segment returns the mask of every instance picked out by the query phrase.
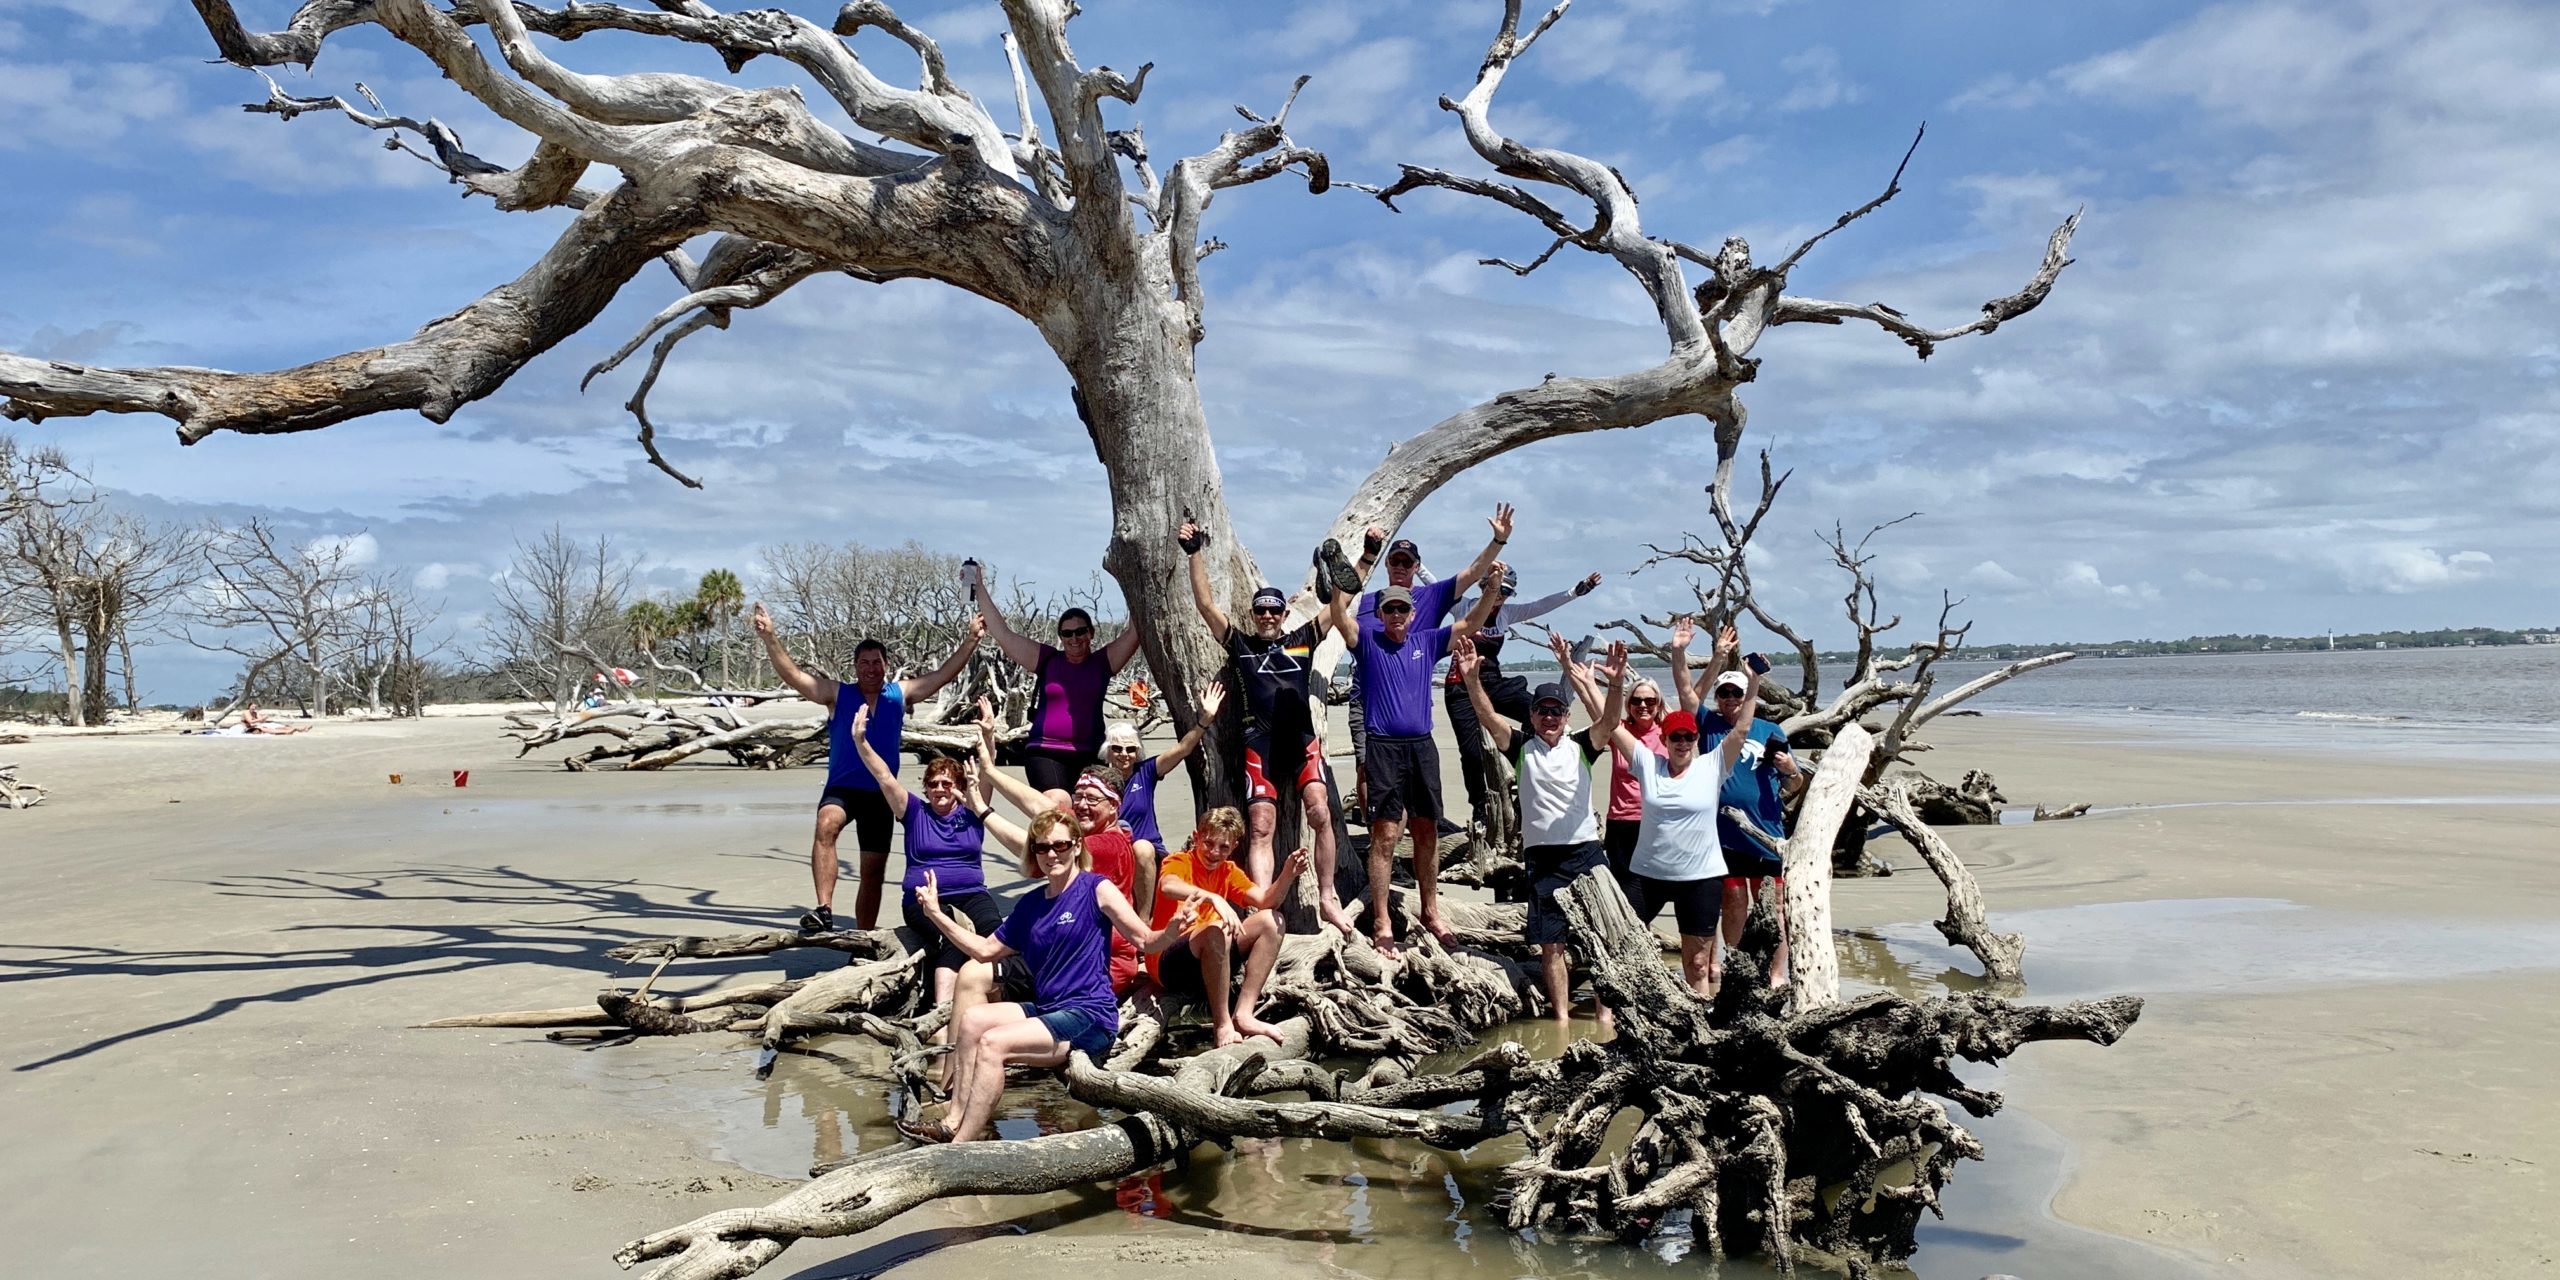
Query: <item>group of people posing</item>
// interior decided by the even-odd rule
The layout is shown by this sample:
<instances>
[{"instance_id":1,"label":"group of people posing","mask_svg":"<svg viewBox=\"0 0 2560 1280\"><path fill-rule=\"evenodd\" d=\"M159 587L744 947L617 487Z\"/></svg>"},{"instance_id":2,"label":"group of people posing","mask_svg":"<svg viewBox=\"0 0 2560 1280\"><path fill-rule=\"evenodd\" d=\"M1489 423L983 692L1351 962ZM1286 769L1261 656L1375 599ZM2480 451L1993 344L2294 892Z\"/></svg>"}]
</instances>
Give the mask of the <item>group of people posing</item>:
<instances>
[{"instance_id":1,"label":"group of people posing","mask_svg":"<svg viewBox=\"0 0 2560 1280\"><path fill-rule=\"evenodd\" d=\"M849 683L810 674L791 659L761 604L752 623L781 679L811 701L830 707L830 765L810 855L816 904L799 922L804 933L832 930L842 831L852 825L860 861L853 924L876 926L893 825L905 828L904 923L932 943L937 998L951 1002L945 1122L904 1121L912 1137L931 1142L984 1136L1009 1064L1060 1066L1075 1049L1101 1060L1117 1033L1119 1000L1143 981L1206 1000L1218 1044L1275 1031L1255 1014L1283 937L1275 909L1311 863L1324 924L1354 930L1336 889L1335 790L1312 701L1315 651L1328 633L1340 635L1353 659L1354 802L1370 830L1368 936L1391 959L1401 955L1388 900L1395 850L1409 832L1419 928L1451 942L1438 900L1437 865L1444 813L1432 693L1446 703L1476 814L1490 804L1486 751L1510 758L1530 878L1528 938L1541 946L1544 985L1559 1019L1570 1011L1564 925L1553 891L1604 861L1645 920L1674 909L1687 980L1709 995L1756 892L1778 876L1784 787L1799 771L1777 727L1754 719L1757 686L1730 627L1717 637L1711 689L1703 699L1690 674L1687 622L1674 633L1675 710L1652 680L1629 681L1623 644L1586 666L1553 639L1563 678L1534 689L1499 666L1508 629L1591 591L1597 573L1543 599L1517 601L1517 577L1500 560L1514 516L1502 505L1483 550L1455 576L1428 578L1415 543L1371 529L1356 563L1330 538L1316 554L1318 616L1290 627L1286 592L1259 587L1243 626L1225 615L1201 557L1207 538L1188 520L1178 530L1200 618L1229 655L1227 682L1202 692L1195 721L1168 750L1148 756L1132 723L1106 719L1106 690L1139 648L1134 629L1102 642L1086 610L1065 610L1052 646L1015 633L967 563L962 570L978 609L961 644L932 672L892 682L885 645L863 641ZM932 759L915 794L897 776L906 707L946 687L987 637L1035 679L1021 779L997 768L992 711L981 703L975 760ZM1233 688L1241 703L1240 804L1207 807L1183 848L1168 851L1153 800L1158 782L1198 748ZM990 833L1037 885L1007 906L988 888L982 862ZM1283 789L1301 802L1309 848L1274 856ZM1615 759L1605 819L1594 803L1593 767L1604 749ZM1024 817L1018 824L991 807L999 794ZM1387 584L1363 592L1383 553ZM1575 702L1591 723L1568 733Z\"/></svg>"}]
</instances>

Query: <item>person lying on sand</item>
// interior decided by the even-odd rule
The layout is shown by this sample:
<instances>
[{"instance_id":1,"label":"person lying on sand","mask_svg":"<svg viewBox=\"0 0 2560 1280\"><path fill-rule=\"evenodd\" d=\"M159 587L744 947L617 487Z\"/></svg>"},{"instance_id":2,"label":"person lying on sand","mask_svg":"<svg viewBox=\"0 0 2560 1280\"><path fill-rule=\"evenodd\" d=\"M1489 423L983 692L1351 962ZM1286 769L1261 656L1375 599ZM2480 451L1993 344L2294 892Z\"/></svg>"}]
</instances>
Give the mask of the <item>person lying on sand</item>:
<instances>
[{"instance_id":1,"label":"person lying on sand","mask_svg":"<svg viewBox=\"0 0 2560 1280\"><path fill-rule=\"evenodd\" d=\"M242 726L249 734L286 735L309 731L309 725L290 725L271 720L263 716L255 704L248 704L242 718Z\"/></svg>"}]
</instances>

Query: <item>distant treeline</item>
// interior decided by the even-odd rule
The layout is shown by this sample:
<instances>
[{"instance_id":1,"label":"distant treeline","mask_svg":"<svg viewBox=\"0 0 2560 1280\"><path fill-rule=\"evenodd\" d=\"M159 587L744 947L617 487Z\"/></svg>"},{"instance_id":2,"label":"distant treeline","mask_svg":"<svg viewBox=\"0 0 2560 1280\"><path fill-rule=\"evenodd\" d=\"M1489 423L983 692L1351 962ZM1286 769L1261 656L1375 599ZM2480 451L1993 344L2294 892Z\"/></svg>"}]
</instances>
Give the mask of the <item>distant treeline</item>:
<instances>
[{"instance_id":1,"label":"distant treeline","mask_svg":"<svg viewBox=\"0 0 2560 1280\"><path fill-rule=\"evenodd\" d=\"M2421 631L2391 631L2315 636L2277 636L2261 634L2227 634L2171 640L2121 639L2117 640L2026 644L2007 643L1967 645L1955 655L1959 659L2011 661L2069 649L2085 657L2135 657L2248 652L2295 652L2356 649L2449 648L2547 644L2560 646L2560 625L2545 629L2458 628ZM1553 670L1553 660L1542 656L1504 664L1516 672ZM1794 670L1795 654L1774 649L1767 654L1782 675ZM1823 651L1818 656L1825 665L1854 661L1854 651ZM1879 656L1892 656L1901 651L1880 643ZM1636 666L1652 667L1650 659L1637 658Z\"/></svg>"},{"instance_id":2,"label":"distant treeline","mask_svg":"<svg viewBox=\"0 0 2560 1280\"><path fill-rule=\"evenodd\" d=\"M2560 626L2545 629L2458 628L2417 631L2394 631L2312 636L2277 636L2261 634L2228 634L2169 640L2128 639L2040 644L1987 644L1967 646L1964 655L1986 659L2012 659L2065 649L2074 650L2087 657L2125 657L2250 652L2289 652L2349 649L2447 648L2560 643Z\"/></svg>"}]
</instances>

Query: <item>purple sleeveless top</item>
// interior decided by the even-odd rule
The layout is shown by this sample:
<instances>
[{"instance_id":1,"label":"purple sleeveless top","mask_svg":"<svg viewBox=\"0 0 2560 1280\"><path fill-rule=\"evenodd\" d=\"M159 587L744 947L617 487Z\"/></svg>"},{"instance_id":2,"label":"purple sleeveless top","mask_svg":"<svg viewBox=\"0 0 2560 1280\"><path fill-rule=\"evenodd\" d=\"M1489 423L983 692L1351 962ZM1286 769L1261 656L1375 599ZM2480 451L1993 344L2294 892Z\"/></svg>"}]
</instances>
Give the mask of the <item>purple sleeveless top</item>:
<instances>
[{"instance_id":1,"label":"purple sleeveless top","mask_svg":"<svg viewBox=\"0 0 2560 1280\"><path fill-rule=\"evenodd\" d=\"M965 805L955 806L948 816L937 817L921 797L910 792L904 816L906 867L902 882L903 899L912 902L927 870L935 872L940 895L953 896L986 888L982 863L984 822Z\"/></svg>"},{"instance_id":2,"label":"purple sleeveless top","mask_svg":"<svg viewBox=\"0 0 2560 1280\"><path fill-rule=\"evenodd\" d=\"M1104 703L1111 672L1098 644L1084 663L1071 662L1055 647L1043 645L1037 673L1037 687L1028 748L1075 753L1090 757L1099 755L1104 737Z\"/></svg>"}]
</instances>

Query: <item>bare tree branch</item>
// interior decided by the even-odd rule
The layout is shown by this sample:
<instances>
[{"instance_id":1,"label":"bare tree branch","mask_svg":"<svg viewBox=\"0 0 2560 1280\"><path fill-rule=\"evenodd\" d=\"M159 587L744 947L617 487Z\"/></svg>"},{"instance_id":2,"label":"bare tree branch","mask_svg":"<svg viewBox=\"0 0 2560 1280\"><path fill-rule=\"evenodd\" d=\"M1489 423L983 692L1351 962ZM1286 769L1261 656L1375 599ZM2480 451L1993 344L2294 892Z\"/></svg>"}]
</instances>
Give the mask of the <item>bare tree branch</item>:
<instances>
[{"instance_id":1,"label":"bare tree branch","mask_svg":"<svg viewBox=\"0 0 2560 1280\"><path fill-rule=\"evenodd\" d=\"M1901 312L1881 302L1858 305L1788 296L1780 299L1769 320L1773 324L1806 322L1836 324L1852 319L1867 320L1902 339L1925 360L1939 344L1972 334L1992 332L2005 322L2034 309L2049 294L2061 271L2073 261L2068 255L2068 247L2080 221L2082 211L2075 211L2051 233L2043 260L2034 277L2018 292L1984 303L1979 319L1946 329L1930 329L1913 322Z\"/></svg>"}]
</instances>

